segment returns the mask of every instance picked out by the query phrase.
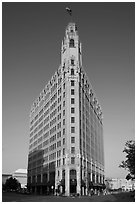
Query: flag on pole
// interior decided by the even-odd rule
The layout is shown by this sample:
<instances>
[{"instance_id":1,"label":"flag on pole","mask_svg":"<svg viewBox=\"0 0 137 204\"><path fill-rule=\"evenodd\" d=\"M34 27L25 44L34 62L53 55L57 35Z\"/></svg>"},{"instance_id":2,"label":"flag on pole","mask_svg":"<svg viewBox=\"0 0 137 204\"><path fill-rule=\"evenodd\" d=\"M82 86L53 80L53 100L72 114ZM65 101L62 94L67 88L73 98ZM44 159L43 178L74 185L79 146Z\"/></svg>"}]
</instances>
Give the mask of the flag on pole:
<instances>
[{"instance_id":1,"label":"flag on pole","mask_svg":"<svg viewBox=\"0 0 137 204\"><path fill-rule=\"evenodd\" d=\"M66 9L70 16L72 15L72 10L68 7L66 7Z\"/></svg>"}]
</instances>

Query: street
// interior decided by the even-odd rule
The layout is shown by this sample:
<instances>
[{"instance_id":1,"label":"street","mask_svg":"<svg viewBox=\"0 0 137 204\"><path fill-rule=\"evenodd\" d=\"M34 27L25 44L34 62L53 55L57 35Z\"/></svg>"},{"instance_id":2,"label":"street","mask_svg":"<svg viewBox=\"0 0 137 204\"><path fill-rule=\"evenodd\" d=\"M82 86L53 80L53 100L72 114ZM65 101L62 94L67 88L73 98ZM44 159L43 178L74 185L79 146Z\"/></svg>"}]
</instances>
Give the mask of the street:
<instances>
[{"instance_id":1,"label":"street","mask_svg":"<svg viewBox=\"0 0 137 204\"><path fill-rule=\"evenodd\" d=\"M11 192L6 192L2 194L2 202L135 202L134 195L134 193L132 192L128 192L115 194L103 195L99 195L101 196L94 195L91 197L87 196L77 197L68 197L54 196L36 195L31 195L19 194Z\"/></svg>"}]
</instances>

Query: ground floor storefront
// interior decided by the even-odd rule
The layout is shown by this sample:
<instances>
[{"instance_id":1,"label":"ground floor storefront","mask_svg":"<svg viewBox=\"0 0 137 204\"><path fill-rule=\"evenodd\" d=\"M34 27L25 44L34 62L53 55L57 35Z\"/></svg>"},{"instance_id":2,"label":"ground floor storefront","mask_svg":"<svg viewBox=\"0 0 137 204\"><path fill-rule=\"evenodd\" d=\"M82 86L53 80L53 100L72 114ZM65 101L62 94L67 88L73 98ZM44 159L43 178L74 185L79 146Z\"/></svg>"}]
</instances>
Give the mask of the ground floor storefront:
<instances>
[{"instance_id":1,"label":"ground floor storefront","mask_svg":"<svg viewBox=\"0 0 137 204\"><path fill-rule=\"evenodd\" d=\"M33 194L44 195L66 195L66 192L65 181L64 179L55 189L55 183L48 184L50 183L50 182L45 185L41 184L33 184L28 186L28 188L29 192ZM99 195L102 194L105 188L105 185L103 184L94 184L90 182L90 185L86 186L86 184L80 186L80 191L77 191L78 187L77 186L77 181L76 179L74 180L70 180L69 195L66 196L77 195L83 195L81 196L91 195L91 196L95 194L95 195Z\"/></svg>"},{"instance_id":2,"label":"ground floor storefront","mask_svg":"<svg viewBox=\"0 0 137 204\"><path fill-rule=\"evenodd\" d=\"M97 175L94 173L89 172L85 174L85 172L79 167L76 168L56 169L55 168L42 174L33 175L29 177L28 178L28 189L31 193L36 194L43 195L41 194L48 195L63 195L67 196L74 195L81 195L83 196L95 194L99 194L103 191L105 187L104 182L104 175Z\"/></svg>"}]
</instances>

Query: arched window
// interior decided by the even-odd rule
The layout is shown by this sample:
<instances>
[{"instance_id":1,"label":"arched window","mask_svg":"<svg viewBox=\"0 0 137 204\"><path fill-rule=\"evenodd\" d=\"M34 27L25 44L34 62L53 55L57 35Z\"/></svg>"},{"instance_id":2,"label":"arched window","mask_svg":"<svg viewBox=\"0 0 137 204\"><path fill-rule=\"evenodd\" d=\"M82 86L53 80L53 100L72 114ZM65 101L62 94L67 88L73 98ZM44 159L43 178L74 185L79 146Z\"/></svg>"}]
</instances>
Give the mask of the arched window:
<instances>
[{"instance_id":1,"label":"arched window","mask_svg":"<svg viewBox=\"0 0 137 204\"><path fill-rule=\"evenodd\" d=\"M74 47L74 39L70 39L69 43L69 47Z\"/></svg>"}]
</instances>

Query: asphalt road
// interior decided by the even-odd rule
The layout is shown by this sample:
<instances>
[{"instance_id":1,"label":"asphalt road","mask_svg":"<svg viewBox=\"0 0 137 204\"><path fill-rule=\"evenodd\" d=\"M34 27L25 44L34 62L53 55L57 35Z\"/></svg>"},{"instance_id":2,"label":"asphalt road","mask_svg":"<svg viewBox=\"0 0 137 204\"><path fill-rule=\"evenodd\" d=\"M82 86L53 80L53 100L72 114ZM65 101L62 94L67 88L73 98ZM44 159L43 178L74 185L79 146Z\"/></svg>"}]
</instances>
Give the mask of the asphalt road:
<instances>
[{"instance_id":1,"label":"asphalt road","mask_svg":"<svg viewBox=\"0 0 137 204\"><path fill-rule=\"evenodd\" d=\"M12 193L3 193L2 196L2 202L134 202L134 196L132 192L126 193L113 194L107 195L101 195L99 196L95 195L91 197L87 196L77 197L70 197L52 196L34 195L27 195L14 193L10 192Z\"/></svg>"}]
</instances>

